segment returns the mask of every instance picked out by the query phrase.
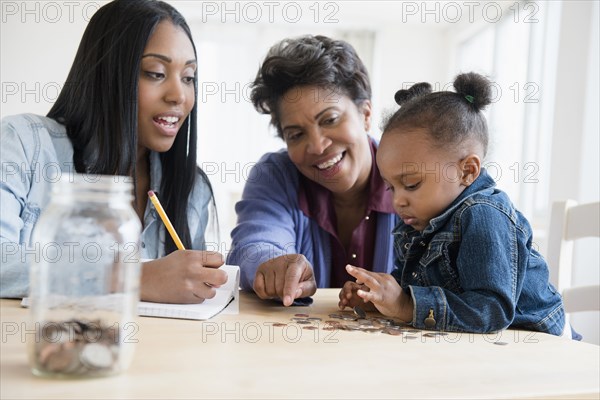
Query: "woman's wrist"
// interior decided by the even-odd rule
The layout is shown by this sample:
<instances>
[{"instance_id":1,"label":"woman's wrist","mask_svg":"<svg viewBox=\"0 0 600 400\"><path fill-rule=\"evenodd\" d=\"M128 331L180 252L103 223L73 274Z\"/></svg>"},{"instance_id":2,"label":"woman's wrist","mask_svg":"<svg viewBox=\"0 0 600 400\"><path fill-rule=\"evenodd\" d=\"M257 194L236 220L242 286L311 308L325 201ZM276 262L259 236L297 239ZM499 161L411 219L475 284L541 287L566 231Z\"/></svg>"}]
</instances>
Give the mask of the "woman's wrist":
<instances>
[{"instance_id":1,"label":"woman's wrist","mask_svg":"<svg viewBox=\"0 0 600 400\"><path fill-rule=\"evenodd\" d=\"M144 300L149 301L153 301L151 299L153 291L151 287L152 277L152 264L149 262L145 262L141 264L140 279L140 298L143 302Z\"/></svg>"}]
</instances>

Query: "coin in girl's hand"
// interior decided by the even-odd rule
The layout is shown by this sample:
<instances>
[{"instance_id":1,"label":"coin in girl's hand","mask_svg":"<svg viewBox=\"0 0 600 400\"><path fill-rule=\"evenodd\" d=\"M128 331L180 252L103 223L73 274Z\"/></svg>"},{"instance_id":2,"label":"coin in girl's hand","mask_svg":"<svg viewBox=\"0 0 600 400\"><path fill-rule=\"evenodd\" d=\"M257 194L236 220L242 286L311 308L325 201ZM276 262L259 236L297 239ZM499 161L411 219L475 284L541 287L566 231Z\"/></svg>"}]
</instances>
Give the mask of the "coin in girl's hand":
<instances>
[{"instance_id":1,"label":"coin in girl's hand","mask_svg":"<svg viewBox=\"0 0 600 400\"><path fill-rule=\"evenodd\" d=\"M365 319L366 317L366 313L361 307L357 305L353 309L356 316L361 319Z\"/></svg>"}]
</instances>

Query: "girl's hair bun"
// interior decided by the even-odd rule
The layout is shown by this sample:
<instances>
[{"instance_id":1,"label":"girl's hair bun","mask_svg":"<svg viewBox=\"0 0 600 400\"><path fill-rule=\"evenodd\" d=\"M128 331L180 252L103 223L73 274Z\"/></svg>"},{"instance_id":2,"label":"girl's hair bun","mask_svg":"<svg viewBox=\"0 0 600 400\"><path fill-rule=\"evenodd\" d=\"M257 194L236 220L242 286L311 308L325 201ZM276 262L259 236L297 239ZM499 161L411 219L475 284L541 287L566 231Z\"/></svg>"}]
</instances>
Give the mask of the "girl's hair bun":
<instances>
[{"instance_id":1,"label":"girl's hair bun","mask_svg":"<svg viewBox=\"0 0 600 400\"><path fill-rule=\"evenodd\" d=\"M432 92L432 88L430 84L426 82L423 82L412 85L409 89L401 89L396 92L394 97L395 101L398 105L401 105L412 99L428 94Z\"/></svg>"},{"instance_id":2,"label":"girl's hair bun","mask_svg":"<svg viewBox=\"0 0 600 400\"><path fill-rule=\"evenodd\" d=\"M471 72L458 75L455 79L453 85L457 94L461 95L465 101L471 104L478 112L491 103L492 98L491 83L489 79L482 75Z\"/></svg>"}]
</instances>

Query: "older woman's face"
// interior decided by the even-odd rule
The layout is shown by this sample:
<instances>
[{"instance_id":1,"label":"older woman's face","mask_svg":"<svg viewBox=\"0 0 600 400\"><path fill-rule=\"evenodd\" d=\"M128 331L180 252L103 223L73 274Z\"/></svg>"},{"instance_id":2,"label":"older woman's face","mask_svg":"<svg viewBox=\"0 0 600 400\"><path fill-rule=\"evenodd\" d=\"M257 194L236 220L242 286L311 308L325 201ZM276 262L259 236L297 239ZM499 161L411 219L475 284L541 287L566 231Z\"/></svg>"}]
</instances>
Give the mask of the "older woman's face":
<instances>
[{"instance_id":1,"label":"older woman's face","mask_svg":"<svg viewBox=\"0 0 600 400\"><path fill-rule=\"evenodd\" d=\"M283 137L287 145L289 157L303 175L320 184L335 194L349 194L363 190L367 184L372 162L367 133L370 127L371 109L370 102L366 101L358 108L348 96L330 89L313 86L291 88L279 103L280 121Z\"/></svg>"}]
</instances>

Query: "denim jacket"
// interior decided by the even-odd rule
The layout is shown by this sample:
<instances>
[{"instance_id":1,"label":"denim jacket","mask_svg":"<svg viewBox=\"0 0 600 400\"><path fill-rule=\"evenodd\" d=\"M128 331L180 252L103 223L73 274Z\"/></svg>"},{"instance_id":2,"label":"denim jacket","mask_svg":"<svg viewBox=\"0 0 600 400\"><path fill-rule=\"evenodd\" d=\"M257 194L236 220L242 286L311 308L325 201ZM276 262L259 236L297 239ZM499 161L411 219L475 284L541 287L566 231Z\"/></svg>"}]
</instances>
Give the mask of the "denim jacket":
<instances>
[{"instance_id":1,"label":"denim jacket","mask_svg":"<svg viewBox=\"0 0 600 400\"><path fill-rule=\"evenodd\" d=\"M39 255L33 254L35 248L31 241L32 231L41 213L48 203L51 184L57 180L60 174L75 172L73 160L73 148L64 126L52 119L30 114L2 118L0 138L0 160L1 164L0 193L0 243L1 247L0 274L0 297L22 297L27 295L29 284L28 265ZM204 249L211 193L210 189L202 177L198 175L188 203L188 220L193 249ZM158 258L164 256L165 228L149 201L146 206L140 243L141 247L140 256L144 258ZM159 190L162 177L162 170L158 153L150 152L150 188L160 194Z\"/></svg>"},{"instance_id":2,"label":"denim jacket","mask_svg":"<svg viewBox=\"0 0 600 400\"><path fill-rule=\"evenodd\" d=\"M516 210L506 194L495 187L495 182L483 169L481 175L439 216L431 220L422 233L401 222L394 230L396 258L396 268L392 273L403 289L412 296L414 304L412 325L417 328L450 331L482 333L497 331L510 327L548 333L561 336L565 322L565 316L561 298L554 287L549 283L549 269L543 258L532 246L532 233L529 223L520 212Z\"/></svg>"}]
</instances>

